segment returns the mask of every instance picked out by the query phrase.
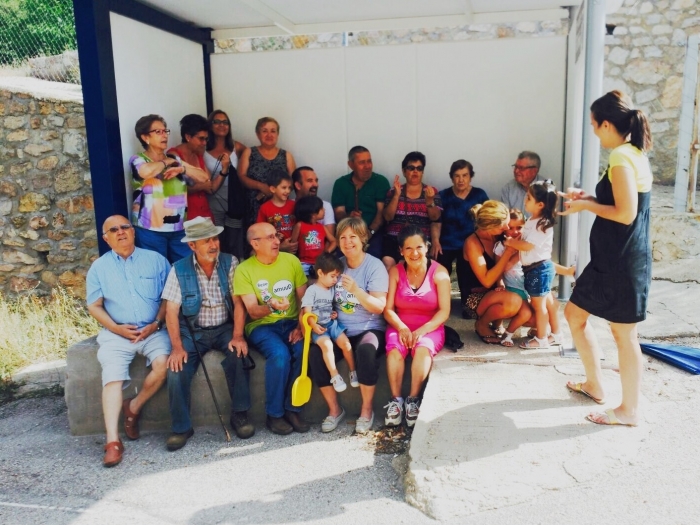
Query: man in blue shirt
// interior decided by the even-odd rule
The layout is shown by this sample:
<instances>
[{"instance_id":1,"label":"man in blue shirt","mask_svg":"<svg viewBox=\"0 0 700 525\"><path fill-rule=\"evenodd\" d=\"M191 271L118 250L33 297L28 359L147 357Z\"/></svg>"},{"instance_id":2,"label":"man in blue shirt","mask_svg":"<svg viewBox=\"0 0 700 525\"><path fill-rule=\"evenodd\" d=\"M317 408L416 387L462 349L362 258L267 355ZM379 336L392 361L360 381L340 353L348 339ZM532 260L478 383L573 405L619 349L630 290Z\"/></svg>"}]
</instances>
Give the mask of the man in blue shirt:
<instances>
[{"instance_id":1,"label":"man in blue shirt","mask_svg":"<svg viewBox=\"0 0 700 525\"><path fill-rule=\"evenodd\" d=\"M96 338L99 345L97 357L102 367L102 379L103 389L102 402L107 436L103 466L113 467L121 461L124 448L118 434L118 423L120 412L124 412L124 428L128 439L139 439L138 421L142 407L165 382L167 370L166 365L171 346L167 332L162 330L165 313L165 302L161 303L161 295L170 267L166 259L156 252L135 247L135 232L128 219L122 216L111 216L103 224L103 237L112 250L106 253L93 263L87 275L87 301L89 313L104 327ZM129 366L137 352L144 355L151 369L136 397L122 400L122 390L130 383Z\"/></svg>"}]
</instances>

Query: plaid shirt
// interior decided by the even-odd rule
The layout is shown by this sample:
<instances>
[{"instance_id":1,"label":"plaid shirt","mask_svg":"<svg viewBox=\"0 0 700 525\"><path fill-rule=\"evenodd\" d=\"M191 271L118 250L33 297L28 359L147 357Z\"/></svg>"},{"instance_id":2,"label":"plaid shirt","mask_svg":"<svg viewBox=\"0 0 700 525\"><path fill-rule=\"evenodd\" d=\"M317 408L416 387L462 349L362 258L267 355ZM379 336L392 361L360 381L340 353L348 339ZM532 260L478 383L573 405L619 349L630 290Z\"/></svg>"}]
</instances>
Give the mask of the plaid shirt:
<instances>
[{"instance_id":1,"label":"plaid shirt","mask_svg":"<svg viewBox=\"0 0 700 525\"><path fill-rule=\"evenodd\" d=\"M193 254L195 271L202 296L202 304L198 315L195 321L195 325L205 328L219 326L231 320L226 308L219 284L218 270L219 260L217 259L211 278L208 278ZM171 268L161 298L180 305L182 304L181 288L174 268ZM228 278L231 292L233 297L233 276L238 263L237 257L233 257Z\"/></svg>"}]
</instances>

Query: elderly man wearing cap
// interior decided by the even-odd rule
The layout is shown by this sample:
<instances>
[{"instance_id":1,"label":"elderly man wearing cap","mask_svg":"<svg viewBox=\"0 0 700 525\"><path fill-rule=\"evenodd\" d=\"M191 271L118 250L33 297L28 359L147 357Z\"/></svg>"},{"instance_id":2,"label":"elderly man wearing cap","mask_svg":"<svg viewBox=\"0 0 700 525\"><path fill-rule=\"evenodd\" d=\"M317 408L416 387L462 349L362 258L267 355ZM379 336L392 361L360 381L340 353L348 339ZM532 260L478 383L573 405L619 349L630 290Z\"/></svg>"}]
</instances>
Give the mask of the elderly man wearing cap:
<instances>
[{"instance_id":1,"label":"elderly man wearing cap","mask_svg":"<svg viewBox=\"0 0 700 525\"><path fill-rule=\"evenodd\" d=\"M249 421L247 413L251 405L249 389L249 372L243 365L243 357L247 356L248 350L243 334L245 322L245 309L239 299L233 297L233 280L238 261L233 255L221 253L218 236L224 229L214 225L209 218L199 217L184 223L186 236L181 241L187 243L194 254L175 263L168 277L162 296L166 301L166 323L172 346L172 351L168 360L168 389L173 433L167 438L166 447L172 451L182 448L194 433L190 416L190 392L191 382L199 364L199 355L212 349L224 351L225 356L221 363L226 379L232 404L230 424L240 439L250 438L256 430Z\"/></svg>"}]
</instances>

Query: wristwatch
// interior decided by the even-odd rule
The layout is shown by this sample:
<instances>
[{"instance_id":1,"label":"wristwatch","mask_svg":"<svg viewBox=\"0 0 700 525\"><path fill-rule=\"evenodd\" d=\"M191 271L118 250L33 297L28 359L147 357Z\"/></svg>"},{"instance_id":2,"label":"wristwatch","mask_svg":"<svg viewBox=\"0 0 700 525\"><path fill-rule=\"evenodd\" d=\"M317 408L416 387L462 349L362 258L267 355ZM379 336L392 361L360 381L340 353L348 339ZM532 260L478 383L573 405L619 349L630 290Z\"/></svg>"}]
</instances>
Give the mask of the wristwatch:
<instances>
[{"instance_id":1,"label":"wristwatch","mask_svg":"<svg viewBox=\"0 0 700 525\"><path fill-rule=\"evenodd\" d=\"M164 322L163 320L156 319L155 322L157 326L156 330L159 331L162 329Z\"/></svg>"},{"instance_id":2,"label":"wristwatch","mask_svg":"<svg viewBox=\"0 0 700 525\"><path fill-rule=\"evenodd\" d=\"M372 237L375 233L375 230L371 229L372 230L369 230Z\"/></svg>"}]
</instances>

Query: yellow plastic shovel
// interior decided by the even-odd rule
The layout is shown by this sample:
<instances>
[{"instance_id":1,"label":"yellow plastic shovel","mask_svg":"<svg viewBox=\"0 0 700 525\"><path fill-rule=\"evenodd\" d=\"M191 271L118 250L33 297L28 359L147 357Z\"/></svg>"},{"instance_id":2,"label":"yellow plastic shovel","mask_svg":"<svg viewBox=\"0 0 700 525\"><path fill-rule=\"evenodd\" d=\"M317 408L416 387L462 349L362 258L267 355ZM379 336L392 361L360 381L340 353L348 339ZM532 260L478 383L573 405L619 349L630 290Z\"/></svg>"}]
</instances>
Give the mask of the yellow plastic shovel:
<instances>
[{"instance_id":1,"label":"yellow plastic shovel","mask_svg":"<svg viewBox=\"0 0 700 525\"><path fill-rule=\"evenodd\" d=\"M310 399L312 388L312 383L307 374L308 366L308 356L311 340L311 334L312 328L308 321L311 316L317 319L316 315L310 312L303 315L302 320L302 324L304 328L304 339L302 359L302 364L300 376L293 382L291 394L293 406L301 406L307 403Z\"/></svg>"}]
</instances>

